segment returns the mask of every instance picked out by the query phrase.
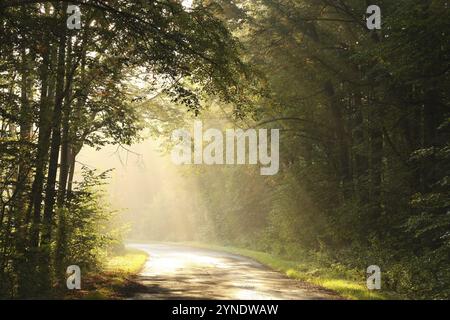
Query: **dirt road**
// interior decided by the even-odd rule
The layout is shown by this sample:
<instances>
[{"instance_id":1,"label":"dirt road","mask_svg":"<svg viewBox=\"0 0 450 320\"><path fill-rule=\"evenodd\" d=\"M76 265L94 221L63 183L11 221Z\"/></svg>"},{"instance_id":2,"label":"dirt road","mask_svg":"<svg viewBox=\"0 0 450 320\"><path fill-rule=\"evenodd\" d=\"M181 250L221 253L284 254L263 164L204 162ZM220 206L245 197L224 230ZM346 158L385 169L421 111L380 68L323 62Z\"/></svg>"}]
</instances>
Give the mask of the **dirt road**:
<instances>
[{"instance_id":1,"label":"dirt road","mask_svg":"<svg viewBox=\"0 0 450 320\"><path fill-rule=\"evenodd\" d=\"M248 258L224 252L178 245L158 243L154 244L128 244L129 247L144 250L149 254L149 258L137 280L141 285L133 298L138 299L246 299L250 300L271 299L338 299L339 297L327 290L310 285L303 282L291 279L280 273L272 270Z\"/></svg>"}]
</instances>

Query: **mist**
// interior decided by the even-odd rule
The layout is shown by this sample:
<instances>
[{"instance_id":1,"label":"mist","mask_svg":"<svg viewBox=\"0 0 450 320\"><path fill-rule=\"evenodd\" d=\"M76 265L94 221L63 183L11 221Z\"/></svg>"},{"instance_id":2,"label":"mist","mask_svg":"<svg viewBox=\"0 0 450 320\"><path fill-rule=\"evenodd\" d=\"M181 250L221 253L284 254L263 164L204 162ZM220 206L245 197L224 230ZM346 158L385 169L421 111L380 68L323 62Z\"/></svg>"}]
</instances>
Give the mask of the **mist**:
<instances>
[{"instance_id":1,"label":"mist","mask_svg":"<svg viewBox=\"0 0 450 320\"><path fill-rule=\"evenodd\" d=\"M162 240L166 241L189 240L194 240L194 210L201 210L202 206L199 198L197 185L192 176L171 162L170 156L161 151L158 142L149 139L142 142L128 147L106 146L100 150L88 147L83 148L78 157L77 170L77 176L80 177L82 165L97 170L98 173L112 169L110 176L104 189L107 203L117 214L116 218L120 224L125 225L125 238L132 240Z\"/></svg>"}]
</instances>

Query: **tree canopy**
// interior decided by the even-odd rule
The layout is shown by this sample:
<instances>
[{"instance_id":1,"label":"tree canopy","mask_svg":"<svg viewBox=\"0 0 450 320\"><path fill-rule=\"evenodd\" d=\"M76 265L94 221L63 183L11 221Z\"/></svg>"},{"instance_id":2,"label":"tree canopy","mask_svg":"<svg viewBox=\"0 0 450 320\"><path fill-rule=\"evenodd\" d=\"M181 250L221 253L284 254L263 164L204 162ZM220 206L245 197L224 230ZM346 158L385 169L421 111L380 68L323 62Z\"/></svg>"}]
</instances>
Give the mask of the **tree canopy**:
<instances>
[{"instance_id":1,"label":"tree canopy","mask_svg":"<svg viewBox=\"0 0 450 320\"><path fill-rule=\"evenodd\" d=\"M324 257L324 263L362 270L373 263L382 267L388 288L410 297L448 298L450 294L449 111L450 33L448 2L443 0L419 0L377 1L382 10L382 30L368 30L364 18L369 2L352 0L196 0L189 9L177 0L140 1L108 0L37 1L33 0L3 0L0 9L0 297L45 297L64 276L66 262L75 260L85 267L95 266L96 254L107 241L99 230L106 215L94 187L102 183L108 173L99 174L84 168L84 182L75 185L74 176L78 153L85 145L98 148L110 143L122 148L140 139L143 127L169 139L171 129L195 118L221 117L227 121L209 122L209 126L281 129L280 174L262 178L254 167L203 167L195 169L200 199L206 206L191 216L198 240L235 244L291 258L304 253ZM67 5L78 5L82 13L82 29L67 29Z\"/></svg>"}]
</instances>

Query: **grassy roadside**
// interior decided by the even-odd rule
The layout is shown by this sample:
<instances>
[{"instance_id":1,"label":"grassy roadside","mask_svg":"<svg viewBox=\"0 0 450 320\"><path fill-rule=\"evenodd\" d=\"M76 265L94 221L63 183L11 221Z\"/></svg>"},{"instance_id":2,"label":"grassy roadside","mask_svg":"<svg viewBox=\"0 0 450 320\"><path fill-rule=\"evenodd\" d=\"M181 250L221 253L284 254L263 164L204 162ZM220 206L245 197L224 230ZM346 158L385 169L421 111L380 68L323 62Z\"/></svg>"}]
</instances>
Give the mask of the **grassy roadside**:
<instances>
[{"instance_id":1,"label":"grassy roadside","mask_svg":"<svg viewBox=\"0 0 450 320\"><path fill-rule=\"evenodd\" d=\"M302 259L302 261L295 261L285 260L267 253L234 247L208 244L193 242L183 242L182 244L198 247L222 251L249 257L271 268L287 275L288 277L304 281L333 291L345 298L355 300L371 300L404 299L404 297L398 295L390 292L381 291L369 291L365 284L365 274L354 270L345 269L342 265L335 265L324 267L317 262L310 259Z\"/></svg>"},{"instance_id":2,"label":"grassy roadside","mask_svg":"<svg viewBox=\"0 0 450 320\"><path fill-rule=\"evenodd\" d=\"M87 274L82 279L82 290L72 292L65 298L74 299L119 299L125 297L129 291L133 289L137 285L132 279L143 267L148 257L147 253L143 251L135 249L125 249L124 251L108 258L103 268L100 272Z\"/></svg>"}]
</instances>

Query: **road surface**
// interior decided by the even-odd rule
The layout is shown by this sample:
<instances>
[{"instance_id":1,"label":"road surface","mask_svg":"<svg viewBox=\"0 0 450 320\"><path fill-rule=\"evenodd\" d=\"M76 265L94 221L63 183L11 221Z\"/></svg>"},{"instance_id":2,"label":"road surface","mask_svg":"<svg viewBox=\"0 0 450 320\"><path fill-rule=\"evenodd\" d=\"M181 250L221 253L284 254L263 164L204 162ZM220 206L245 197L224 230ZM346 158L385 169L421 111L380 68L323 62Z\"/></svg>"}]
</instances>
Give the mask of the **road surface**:
<instances>
[{"instance_id":1,"label":"road surface","mask_svg":"<svg viewBox=\"0 0 450 320\"><path fill-rule=\"evenodd\" d=\"M139 284L133 299L242 299L247 300L276 299L338 299L339 297L331 292L287 277L266 267L255 261L245 257L224 252L172 244L154 243L156 244L129 244L128 247L143 250L149 254L149 258L137 279Z\"/></svg>"}]
</instances>

